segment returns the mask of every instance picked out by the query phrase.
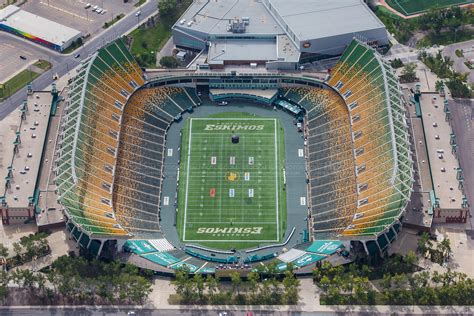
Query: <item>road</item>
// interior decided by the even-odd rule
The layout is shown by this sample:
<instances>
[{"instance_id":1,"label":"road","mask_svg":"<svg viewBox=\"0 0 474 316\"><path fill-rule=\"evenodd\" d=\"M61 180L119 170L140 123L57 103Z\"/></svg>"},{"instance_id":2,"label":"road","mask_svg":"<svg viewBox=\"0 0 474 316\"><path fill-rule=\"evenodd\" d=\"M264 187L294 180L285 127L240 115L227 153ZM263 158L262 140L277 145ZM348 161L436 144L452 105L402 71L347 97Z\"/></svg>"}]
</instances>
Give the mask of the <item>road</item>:
<instances>
[{"instance_id":1,"label":"road","mask_svg":"<svg viewBox=\"0 0 474 316\"><path fill-rule=\"evenodd\" d=\"M470 204L471 217L469 218L470 222L470 229L474 231L474 218L473 214L474 196L474 170L472 167L472 163L474 155L474 131L473 127L474 119L474 100L462 99L456 100L449 100L449 104L452 114L453 129L456 136L456 141L458 149L460 164L463 169L465 181L464 186L466 195Z\"/></svg>"},{"instance_id":2,"label":"road","mask_svg":"<svg viewBox=\"0 0 474 316\"><path fill-rule=\"evenodd\" d=\"M52 75L57 73L60 77L76 67L82 59L93 53L100 48L109 42L113 41L135 27L144 20L157 12L157 2L152 0L147 2L122 19L112 26L85 43L85 45L73 53L68 55L60 54L54 51L48 50L48 54L53 65L52 69L44 73L33 81L33 90L43 90L53 82ZM26 92L26 86L18 91L8 99L4 100L0 105L0 121L11 112L18 107L25 98ZM23 39L17 38L17 42L23 42L23 44L36 45ZM1 33L0 40L5 36L11 37L12 35ZM141 15L138 17L135 16L135 12L141 10ZM80 58L75 59L73 56L80 52ZM46 48L40 47L37 49L44 49Z\"/></svg>"}]
</instances>

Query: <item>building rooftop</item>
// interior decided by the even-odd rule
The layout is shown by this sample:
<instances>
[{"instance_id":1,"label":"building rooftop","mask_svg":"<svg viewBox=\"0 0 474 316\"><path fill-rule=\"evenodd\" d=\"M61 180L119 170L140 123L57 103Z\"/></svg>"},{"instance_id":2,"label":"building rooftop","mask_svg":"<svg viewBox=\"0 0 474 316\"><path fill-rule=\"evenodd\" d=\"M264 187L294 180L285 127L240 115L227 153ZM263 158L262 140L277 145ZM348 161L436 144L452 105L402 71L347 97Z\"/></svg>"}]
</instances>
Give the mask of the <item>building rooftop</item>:
<instances>
[{"instance_id":1,"label":"building rooftop","mask_svg":"<svg viewBox=\"0 0 474 316\"><path fill-rule=\"evenodd\" d=\"M278 53L277 51L278 59L280 60L291 61L295 62L299 61L300 56L300 52L299 51L294 45L287 35L278 35L277 38L277 45Z\"/></svg>"},{"instance_id":2,"label":"building rooftop","mask_svg":"<svg viewBox=\"0 0 474 316\"><path fill-rule=\"evenodd\" d=\"M1 126L0 131L7 131L2 138L2 156L10 157L14 160L3 161L0 169L3 186L5 200L9 208L16 208L27 207L29 203L29 199L33 197L37 179L41 163L41 159L51 108L52 96L50 92L37 92L27 97L28 110L23 121L17 111L12 112L9 117L0 122ZM18 147L18 152L13 156L13 143L16 131L19 131L21 143ZM5 178L8 172L7 168L11 164L12 168L12 177L10 189L5 188Z\"/></svg>"},{"instance_id":3,"label":"building rooftop","mask_svg":"<svg viewBox=\"0 0 474 316\"><path fill-rule=\"evenodd\" d=\"M246 17L249 21L244 34L254 34L269 35L284 34L283 30L278 25L262 3L252 0L221 0L215 1L197 0L192 3L188 9L176 23L174 27L178 29L191 30L199 32L217 35L233 34L227 30L230 20Z\"/></svg>"},{"instance_id":4,"label":"building rooftop","mask_svg":"<svg viewBox=\"0 0 474 316\"><path fill-rule=\"evenodd\" d=\"M340 0L336 1L318 0L268 0L272 8L283 20L300 40L306 40L329 37L341 34L355 33L378 28L384 28L384 26L362 0ZM318 22L315 28L314 21Z\"/></svg>"},{"instance_id":5,"label":"building rooftop","mask_svg":"<svg viewBox=\"0 0 474 316\"><path fill-rule=\"evenodd\" d=\"M0 24L18 31L26 37L36 37L54 44L61 46L66 42L80 35L81 32L71 28L47 19L29 12L25 11L18 7L13 5L10 5L0 11Z\"/></svg>"},{"instance_id":6,"label":"building rooftop","mask_svg":"<svg viewBox=\"0 0 474 316\"><path fill-rule=\"evenodd\" d=\"M252 41L252 48L249 50L249 43L245 40L222 40L213 42L211 47L209 47L208 56L208 64L222 63L225 60L254 61L258 61L277 60L277 53L276 42L273 40L256 40Z\"/></svg>"},{"instance_id":7,"label":"building rooftop","mask_svg":"<svg viewBox=\"0 0 474 316\"><path fill-rule=\"evenodd\" d=\"M275 61L277 60L291 62L296 62L299 60L300 54L294 45L286 35L278 35L276 40L252 40L251 45L251 49L249 49L249 42L243 39L223 40L213 41L208 51L208 64L221 64L227 60L233 60L253 62L254 61Z\"/></svg>"},{"instance_id":8,"label":"building rooftop","mask_svg":"<svg viewBox=\"0 0 474 316\"><path fill-rule=\"evenodd\" d=\"M463 194L458 186L457 173L459 166L456 156L452 152L450 142L450 136L453 132L449 123L445 120L444 105L444 99L435 94L423 94L421 100L422 114L428 153L433 181L433 185L436 196L439 199L440 209L461 209Z\"/></svg>"},{"instance_id":9,"label":"building rooftop","mask_svg":"<svg viewBox=\"0 0 474 316\"><path fill-rule=\"evenodd\" d=\"M10 167L13 159L14 151L13 153L14 146L14 142L16 138L16 132L18 131L20 119L20 111L13 111L6 117L0 121L0 187L1 193L0 195L4 196L5 190L6 181L6 177L8 172L8 167Z\"/></svg>"}]
</instances>

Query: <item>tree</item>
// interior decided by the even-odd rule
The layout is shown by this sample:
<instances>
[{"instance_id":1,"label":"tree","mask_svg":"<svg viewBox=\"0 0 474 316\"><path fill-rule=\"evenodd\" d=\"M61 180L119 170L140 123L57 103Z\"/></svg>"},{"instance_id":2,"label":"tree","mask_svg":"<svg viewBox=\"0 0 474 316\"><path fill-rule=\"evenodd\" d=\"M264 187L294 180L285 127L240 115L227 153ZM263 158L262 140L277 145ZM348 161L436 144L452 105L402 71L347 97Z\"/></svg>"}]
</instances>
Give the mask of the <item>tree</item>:
<instances>
[{"instance_id":1,"label":"tree","mask_svg":"<svg viewBox=\"0 0 474 316\"><path fill-rule=\"evenodd\" d=\"M453 73L452 73L449 79L446 84L450 91L453 97L460 98L470 98L471 94L471 92L466 84L466 82L467 74L460 74L456 72L455 72Z\"/></svg>"},{"instance_id":2,"label":"tree","mask_svg":"<svg viewBox=\"0 0 474 316\"><path fill-rule=\"evenodd\" d=\"M240 296L240 288L242 281L240 274L240 273L233 271L235 272L231 272L230 275L232 286L232 293L234 294L236 291L238 296L239 294Z\"/></svg>"},{"instance_id":3,"label":"tree","mask_svg":"<svg viewBox=\"0 0 474 316\"><path fill-rule=\"evenodd\" d=\"M204 297L203 292L204 294L204 279L201 274L195 274L193 278L194 287L195 287L197 293L198 299L201 302L203 302Z\"/></svg>"},{"instance_id":4,"label":"tree","mask_svg":"<svg viewBox=\"0 0 474 316\"><path fill-rule=\"evenodd\" d=\"M417 67L415 63L406 63L402 71L402 76L399 78L401 78L403 82L413 82L417 79L416 76L416 67Z\"/></svg>"},{"instance_id":5,"label":"tree","mask_svg":"<svg viewBox=\"0 0 474 316\"><path fill-rule=\"evenodd\" d=\"M23 249L22 245L18 242L14 242L16 243L13 243L13 249L16 255L16 256L18 259L21 258L21 254Z\"/></svg>"},{"instance_id":6,"label":"tree","mask_svg":"<svg viewBox=\"0 0 474 316\"><path fill-rule=\"evenodd\" d=\"M0 271L0 302L4 302L5 299L8 295L8 286L7 286L11 278L10 277L6 271Z\"/></svg>"},{"instance_id":7,"label":"tree","mask_svg":"<svg viewBox=\"0 0 474 316\"><path fill-rule=\"evenodd\" d=\"M320 288L325 292L329 292L328 291L331 286L331 282L327 275L324 275L321 279L319 283Z\"/></svg>"},{"instance_id":8,"label":"tree","mask_svg":"<svg viewBox=\"0 0 474 316\"><path fill-rule=\"evenodd\" d=\"M369 295L368 293L370 288L369 286L369 282L367 277L357 277L355 278L354 279L354 295L353 295L355 304L362 305L369 304Z\"/></svg>"},{"instance_id":9,"label":"tree","mask_svg":"<svg viewBox=\"0 0 474 316\"><path fill-rule=\"evenodd\" d=\"M155 67L156 65L156 55L150 52L145 52L141 54L134 56L137 60L138 64L143 67Z\"/></svg>"},{"instance_id":10,"label":"tree","mask_svg":"<svg viewBox=\"0 0 474 316\"><path fill-rule=\"evenodd\" d=\"M441 252L443 260L446 260L451 252L451 248L450 241L448 238L444 238L440 243L437 248Z\"/></svg>"},{"instance_id":11,"label":"tree","mask_svg":"<svg viewBox=\"0 0 474 316\"><path fill-rule=\"evenodd\" d=\"M163 56L160 60L160 65L166 68L176 68L179 66L179 62L175 57L171 56Z\"/></svg>"},{"instance_id":12,"label":"tree","mask_svg":"<svg viewBox=\"0 0 474 316\"><path fill-rule=\"evenodd\" d=\"M161 17L163 17L173 15L175 14L175 10L177 6L177 1L175 0L162 0L158 2L158 9Z\"/></svg>"},{"instance_id":13,"label":"tree","mask_svg":"<svg viewBox=\"0 0 474 316\"><path fill-rule=\"evenodd\" d=\"M175 279L174 283L176 292L180 295L184 302L187 303L192 301L194 296L192 283L189 277L189 272L187 267L183 265L177 271L176 269Z\"/></svg>"},{"instance_id":14,"label":"tree","mask_svg":"<svg viewBox=\"0 0 474 316\"><path fill-rule=\"evenodd\" d=\"M418 258L416 254L411 250L405 255L405 256L403 260L410 268L418 263Z\"/></svg>"},{"instance_id":15,"label":"tree","mask_svg":"<svg viewBox=\"0 0 474 316\"><path fill-rule=\"evenodd\" d=\"M436 80L435 86L435 90L439 92L441 92L444 88L444 84L443 80L438 80L437 82Z\"/></svg>"},{"instance_id":16,"label":"tree","mask_svg":"<svg viewBox=\"0 0 474 316\"><path fill-rule=\"evenodd\" d=\"M128 282L129 286L126 292L126 297L130 299L134 304L143 304L145 300L152 291L151 284L148 280L141 276L137 275L131 275L131 282Z\"/></svg>"},{"instance_id":17,"label":"tree","mask_svg":"<svg viewBox=\"0 0 474 316\"><path fill-rule=\"evenodd\" d=\"M251 299L252 303L257 303L257 293L259 289L259 287L260 275L256 272L252 272L249 272L247 276L247 279L249 283L249 289L251 293Z\"/></svg>"},{"instance_id":18,"label":"tree","mask_svg":"<svg viewBox=\"0 0 474 316\"><path fill-rule=\"evenodd\" d=\"M32 272L31 270L17 270L21 272L20 273L22 281L21 282L23 287L27 289L28 291L32 292L35 288L36 281L36 277Z\"/></svg>"},{"instance_id":19,"label":"tree","mask_svg":"<svg viewBox=\"0 0 474 316\"><path fill-rule=\"evenodd\" d=\"M1 243L0 244L0 257L2 257L7 258L9 254L8 248L6 247Z\"/></svg>"},{"instance_id":20,"label":"tree","mask_svg":"<svg viewBox=\"0 0 474 316\"><path fill-rule=\"evenodd\" d=\"M421 235L419 240L418 241L417 249L420 253L424 255L424 254L427 250L431 250L432 246L432 242L431 241L430 236L427 232L423 232Z\"/></svg>"},{"instance_id":21,"label":"tree","mask_svg":"<svg viewBox=\"0 0 474 316\"><path fill-rule=\"evenodd\" d=\"M216 278L209 274L206 278L206 283L208 291L209 297L212 303L214 296L218 289L219 279L216 275Z\"/></svg>"},{"instance_id":22,"label":"tree","mask_svg":"<svg viewBox=\"0 0 474 316\"><path fill-rule=\"evenodd\" d=\"M392 68L399 68L403 67L404 64L403 63L401 59L397 58L396 58L390 61L390 63Z\"/></svg>"},{"instance_id":23,"label":"tree","mask_svg":"<svg viewBox=\"0 0 474 316\"><path fill-rule=\"evenodd\" d=\"M29 239L22 243L22 244L25 249L25 256L27 261L30 261L36 254L38 249L36 244L33 240Z\"/></svg>"},{"instance_id":24,"label":"tree","mask_svg":"<svg viewBox=\"0 0 474 316\"><path fill-rule=\"evenodd\" d=\"M294 275L291 271L285 271L285 276L283 280L284 289L284 296L286 304L292 305L296 305L298 301L298 295L299 281Z\"/></svg>"}]
</instances>

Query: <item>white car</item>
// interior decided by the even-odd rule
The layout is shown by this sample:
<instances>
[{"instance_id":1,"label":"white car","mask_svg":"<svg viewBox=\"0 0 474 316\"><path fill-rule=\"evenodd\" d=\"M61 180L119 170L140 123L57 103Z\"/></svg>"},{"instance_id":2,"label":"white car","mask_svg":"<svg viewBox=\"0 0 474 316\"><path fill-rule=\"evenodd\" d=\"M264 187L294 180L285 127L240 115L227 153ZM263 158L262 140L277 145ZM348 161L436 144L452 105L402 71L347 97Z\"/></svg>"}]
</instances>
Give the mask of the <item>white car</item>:
<instances>
[{"instance_id":1,"label":"white car","mask_svg":"<svg viewBox=\"0 0 474 316\"><path fill-rule=\"evenodd\" d=\"M141 11L139 11L135 13L135 16L138 17L141 15Z\"/></svg>"}]
</instances>

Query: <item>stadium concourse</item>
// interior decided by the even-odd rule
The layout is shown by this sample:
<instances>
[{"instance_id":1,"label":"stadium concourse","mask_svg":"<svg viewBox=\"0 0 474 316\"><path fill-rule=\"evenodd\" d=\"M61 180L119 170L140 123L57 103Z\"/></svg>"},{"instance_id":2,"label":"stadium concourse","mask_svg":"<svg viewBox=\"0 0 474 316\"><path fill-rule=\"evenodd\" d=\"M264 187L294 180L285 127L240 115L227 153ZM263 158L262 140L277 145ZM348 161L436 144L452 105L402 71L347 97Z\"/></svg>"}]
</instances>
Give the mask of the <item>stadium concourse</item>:
<instances>
[{"instance_id":1,"label":"stadium concourse","mask_svg":"<svg viewBox=\"0 0 474 316\"><path fill-rule=\"evenodd\" d=\"M67 218L67 228L80 245L96 255L119 252L122 258L139 266L168 273L185 266L191 273L211 273L229 267L250 268L258 263L275 261L279 271L285 270L290 262L299 272L309 269L325 260L338 263L350 260L350 251L377 255L382 254L401 228L401 219L410 196L412 181L412 168L406 124L397 81L390 66L385 63L377 52L362 42L355 40L349 45L326 81L290 74L205 73L169 73L149 81L120 40L106 46L85 60L69 88L68 102L59 135L60 148L55 170L59 199ZM257 245L250 243L241 249L227 247L209 237L205 240L187 241L181 233L187 226L182 186L190 184L185 180L191 170L180 171L193 155L182 129L188 118L212 116L214 112L224 113L236 124L242 125L242 112L281 122L284 133L284 165L263 169L265 176L276 176L278 189L280 177L287 210L286 227L278 224L272 229L281 230L275 241L261 241ZM222 234L238 233L233 226L234 217L224 216L217 227ZM217 163L217 156L205 152L202 143L195 143L206 161ZM244 208L233 209L235 216L250 221L258 215L246 214ZM216 222L216 218L203 216L205 228ZM217 188L211 187L209 194L224 201ZM243 186L251 199L260 192ZM229 198L244 192L231 188ZM230 176L218 177L216 187ZM226 212L222 205L212 211ZM232 164L232 158L225 156L226 163ZM210 179L200 175L202 184ZM268 130L276 142L278 136ZM197 231L212 233L208 228ZM247 242L245 235L238 241ZM254 154L248 161L254 164ZM255 164L259 163L257 150Z\"/></svg>"}]
</instances>

